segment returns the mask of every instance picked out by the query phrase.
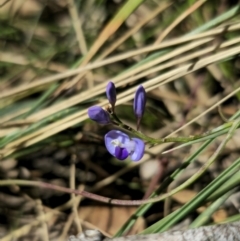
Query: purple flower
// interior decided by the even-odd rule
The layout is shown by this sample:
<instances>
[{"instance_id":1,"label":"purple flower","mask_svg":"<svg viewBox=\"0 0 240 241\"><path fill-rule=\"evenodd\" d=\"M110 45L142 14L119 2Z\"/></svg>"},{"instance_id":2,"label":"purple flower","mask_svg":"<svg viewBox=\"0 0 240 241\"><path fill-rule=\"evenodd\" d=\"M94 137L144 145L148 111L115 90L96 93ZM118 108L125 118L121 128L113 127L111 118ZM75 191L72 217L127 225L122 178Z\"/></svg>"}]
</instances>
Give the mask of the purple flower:
<instances>
[{"instance_id":1,"label":"purple flower","mask_svg":"<svg viewBox=\"0 0 240 241\"><path fill-rule=\"evenodd\" d=\"M116 101L116 91L114 83L110 81L111 82L108 82L106 89L106 93L107 99L108 99L110 104L111 104L113 109L114 109Z\"/></svg>"},{"instance_id":2,"label":"purple flower","mask_svg":"<svg viewBox=\"0 0 240 241\"><path fill-rule=\"evenodd\" d=\"M145 144L144 143L141 139L137 138L131 138L126 134L120 131L116 130L110 130L105 136L105 144L108 151L115 157L121 160L122 160L126 159L129 155L133 161L139 161L143 156L145 148Z\"/></svg>"},{"instance_id":3,"label":"purple flower","mask_svg":"<svg viewBox=\"0 0 240 241\"><path fill-rule=\"evenodd\" d=\"M102 107L98 106L93 106L88 109L88 114L89 118L101 124L107 124L111 122L110 117L108 113L109 112L104 111Z\"/></svg>"},{"instance_id":4,"label":"purple flower","mask_svg":"<svg viewBox=\"0 0 240 241\"><path fill-rule=\"evenodd\" d=\"M133 104L134 112L135 114L138 119L141 119L144 113L146 101L146 93L144 87L141 85L140 85L137 90L135 94L134 101L134 106Z\"/></svg>"}]
</instances>

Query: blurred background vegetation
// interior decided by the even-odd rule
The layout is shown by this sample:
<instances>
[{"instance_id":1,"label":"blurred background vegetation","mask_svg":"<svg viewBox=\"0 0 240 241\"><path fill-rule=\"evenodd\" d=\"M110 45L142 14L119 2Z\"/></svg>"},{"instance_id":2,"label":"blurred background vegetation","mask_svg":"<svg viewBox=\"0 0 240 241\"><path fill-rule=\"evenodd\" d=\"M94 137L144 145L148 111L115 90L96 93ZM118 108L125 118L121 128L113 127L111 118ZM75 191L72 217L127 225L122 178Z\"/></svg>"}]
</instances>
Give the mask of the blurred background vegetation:
<instances>
[{"instance_id":1,"label":"blurred background vegetation","mask_svg":"<svg viewBox=\"0 0 240 241\"><path fill-rule=\"evenodd\" d=\"M240 35L239 1L215 0L175 0L38 0L0 0L0 187L0 240L67 240L69 235L75 235L83 229L97 228L108 236L128 234L160 232L172 228L179 229L209 224L239 220L240 193L238 186L240 182L239 167L240 142L238 129L240 88L239 72ZM132 109L132 99L138 85L142 83L147 93L147 106L141 127L142 132L155 138L197 135L216 129L217 134L200 143L188 143L175 150L180 144L168 143L150 148L146 146L146 153L140 162L132 164L130 160L122 162L114 159L105 149L103 135L113 127L99 125L88 119L87 108L96 104L106 107L105 86L110 79L117 87L118 98L116 112L125 123L135 128L135 120ZM146 198L157 188L157 195L173 191L169 197L164 197L162 202L135 207L115 206L44 188L21 186L19 179L31 181L42 181L74 189L85 190L112 198L131 200ZM11 185L5 181L15 179Z\"/></svg>"}]
</instances>

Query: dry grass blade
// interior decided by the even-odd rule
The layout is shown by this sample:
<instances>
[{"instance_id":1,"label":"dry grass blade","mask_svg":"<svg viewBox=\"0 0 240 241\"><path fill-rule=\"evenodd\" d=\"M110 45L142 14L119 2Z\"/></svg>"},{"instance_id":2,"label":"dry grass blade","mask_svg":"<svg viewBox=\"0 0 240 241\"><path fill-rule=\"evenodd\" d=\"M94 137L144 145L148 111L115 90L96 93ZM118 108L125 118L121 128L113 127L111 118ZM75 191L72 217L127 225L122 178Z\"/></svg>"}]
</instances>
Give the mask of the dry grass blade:
<instances>
[{"instance_id":1,"label":"dry grass blade","mask_svg":"<svg viewBox=\"0 0 240 241\"><path fill-rule=\"evenodd\" d=\"M144 19L139 22L138 24L128 31L121 37L104 51L97 59L97 61L104 59L107 56L123 43L123 42L136 32L143 26L155 17L160 13L170 6L173 3L167 3L169 4L163 3L163 5L160 4L160 6L156 8L156 10L151 13L153 14L151 14Z\"/></svg>"},{"instance_id":2,"label":"dry grass blade","mask_svg":"<svg viewBox=\"0 0 240 241\"><path fill-rule=\"evenodd\" d=\"M234 31L240 29L240 24L236 23L229 26L218 27L214 29L200 34L179 38L165 42L161 43L162 44L146 47L139 50L130 51L127 53L122 54L116 57L112 57L108 59L99 62L93 63L77 69L65 71L64 73L57 74L41 79L37 80L34 82L27 85L20 86L12 89L3 93L1 93L0 98L1 99L15 95L22 92L28 91L43 85L47 85L65 78L67 78L85 71L101 67L105 65L131 57L136 55L145 53L147 52L165 48L180 44L197 39L199 39L215 35L218 35L230 31ZM105 83L99 85L98 84L99 88L103 88L105 85Z\"/></svg>"},{"instance_id":3,"label":"dry grass blade","mask_svg":"<svg viewBox=\"0 0 240 241\"><path fill-rule=\"evenodd\" d=\"M22 147L26 147L38 142L59 132L77 124L78 123L83 121L87 119L87 114L85 110L74 114L54 123L47 126L29 135L23 137L7 145L1 152L2 156L7 156L16 150L19 145ZM166 73L160 76L147 81L144 85L147 92L159 86L179 78L198 69L205 67L213 63L224 59L237 54L240 53L240 47L238 46L226 50L211 56L203 58L197 62L193 62L177 68ZM136 88L132 88L119 95L118 105L124 103L132 99ZM104 101L99 104L103 106L107 104L107 101Z\"/></svg>"},{"instance_id":4,"label":"dry grass blade","mask_svg":"<svg viewBox=\"0 0 240 241\"><path fill-rule=\"evenodd\" d=\"M195 52L188 55L184 55L183 57L180 57L175 60L171 60L168 62L154 68L149 68L149 66L153 66L156 63L162 62L165 59L171 59L169 54L164 59L160 58L146 65L148 66L143 68L147 70L139 74L136 74L138 70L143 70L142 66L136 69L132 72L121 75L112 79L117 85L124 85L130 82L130 81L134 81L142 78L151 74L168 68L173 67L195 58L211 52L217 48L219 49L231 46L240 42L240 38L236 38L229 41L225 42L220 45L217 43L210 47ZM104 85L101 91L97 85L94 89L85 93L74 96L66 101L64 107L61 103L50 108L41 111L29 117L31 119L41 119L64 109L75 105L84 101L88 99L96 97L98 94L102 94L105 90ZM182 52L185 52L186 49L183 49ZM191 48L192 46L188 47ZM133 77L130 76L133 75Z\"/></svg>"},{"instance_id":5,"label":"dry grass blade","mask_svg":"<svg viewBox=\"0 0 240 241\"><path fill-rule=\"evenodd\" d=\"M175 20L169 27L165 29L157 39L155 42L155 44L159 44L179 23L193 12L197 10L200 6L206 2L208 0L199 0L190 7Z\"/></svg>"},{"instance_id":6,"label":"dry grass blade","mask_svg":"<svg viewBox=\"0 0 240 241\"><path fill-rule=\"evenodd\" d=\"M129 82L129 77L134 75L146 69L160 63L170 59L174 57L201 45L209 42L213 39L211 38L207 38L209 39L206 39L194 42L175 50L174 50L168 54L167 54L147 63L132 70L112 79L117 87L125 84ZM50 109L40 111L40 112L35 115L32 116L32 118L39 118L39 117L43 118L47 116L55 113L59 111L77 104L87 100L91 98L93 98L100 94L104 93L105 89L105 83L102 84L97 86L85 92L73 97L67 101L66 101L64 106L60 103L56 105L49 108Z\"/></svg>"},{"instance_id":7,"label":"dry grass blade","mask_svg":"<svg viewBox=\"0 0 240 241\"><path fill-rule=\"evenodd\" d=\"M77 12L77 8L74 0L67 0L69 12L72 19L73 26L76 33L76 38L78 42L80 51L84 54L86 54L88 50L87 51L87 46L82 29L82 26L81 21L79 17Z\"/></svg>"},{"instance_id":8,"label":"dry grass blade","mask_svg":"<svg viewBox=\"0 0 240 241\"><path fill-rule=\"evenodd\" d=\"M101 32L93 44L84 58L80 66L85 66L91 60L101 47L118 29L134 10L140 5L143 0L135 0L134 2L132 1L127 1L123 6L118 12L110 21ZM83 74L80 74L74 78L69 82L67 83L63 83L59 88L57 92L58 93L65 89L68 89L72 87L76 84L77 84L79 80L83 77Z\"/></svg>"},{"instance_id":9,"label":"dry grass blade","mask_svg":"<svg viewBox=\"0 0 240 241\"><path fill-rule=\"evenodd\" d=\"M87 46L82 29L82 26L81 21L78 15L77 8L77 7L74 0L68 0L68 7L70 15L72 19L72 23L75 31L80 51L83 55L86 55L88 51ZM93 77L91 73L87 74L87 79L88 87L91 88L93 87Z\"/></svg>"}]
</instances>

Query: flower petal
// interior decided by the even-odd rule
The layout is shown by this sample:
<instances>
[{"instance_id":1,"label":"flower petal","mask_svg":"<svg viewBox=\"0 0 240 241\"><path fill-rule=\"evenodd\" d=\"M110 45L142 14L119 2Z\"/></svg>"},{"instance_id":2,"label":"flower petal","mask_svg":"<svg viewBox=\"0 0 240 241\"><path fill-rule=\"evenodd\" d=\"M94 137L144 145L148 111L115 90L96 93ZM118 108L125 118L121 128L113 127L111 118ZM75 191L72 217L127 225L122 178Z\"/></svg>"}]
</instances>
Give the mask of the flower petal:
<instances>
[{"instance_id":1,"label":"flower petal","mask_svg":"<svg viewBox=\"0 0 240 241\"><path fill-rule=\"evenodd\" d=\"M123 160L127 158L129 155L129 154L126 148L122 148L118 146L116 146L115 151L115 157L119 159L119 160Z\"/></svg>"},{"instance_id":2,"label":"flower petal","mask_svg":"<svg viewBox=\"0 0 240 241\"><path fill-rule=\"evenodd\" d=\"M135 141L136 145L134 152L130 155L130 158L134 161L138 161L143 157L145 149L145 144L141 139L137 138L132 138L133 141Z\"/></svg>"},{"instance_id":3,"label":"flower petal","mask_svg":"<svg viewBox=\"0 0 240 241\"><path fill-rule=\"evenodd\" d=\"M116 157L115 151L116 145L115 147L113 143L112 142L112 141L117 140L121 143L125 143L125 142L130 140L130 139L127 134L124 133L120 131L116 130L112 130L110 131L106 134L104 138L105 140L105 145L110 154Z\"/></svg>"},{"instance_id":4,"label":"flower petal","mask_svg":"<svg viewBox=\"0 0 240 241\"><path fill-rule=\"evenodd\" d=\"M98 106L93 106L89 108L88 109L88 114L89 118L101 124L106 124L110 123L110 118L109 114L105 111L104 111L102 107Z\"/></svg>"}]
</instances>

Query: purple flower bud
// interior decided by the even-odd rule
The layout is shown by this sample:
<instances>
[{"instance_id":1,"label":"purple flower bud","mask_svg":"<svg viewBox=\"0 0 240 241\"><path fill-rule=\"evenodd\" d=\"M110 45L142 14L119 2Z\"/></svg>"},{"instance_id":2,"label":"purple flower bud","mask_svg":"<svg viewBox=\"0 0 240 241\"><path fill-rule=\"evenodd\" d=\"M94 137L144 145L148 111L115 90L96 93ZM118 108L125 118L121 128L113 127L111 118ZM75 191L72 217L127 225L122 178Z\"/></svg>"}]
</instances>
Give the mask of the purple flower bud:
<instances>
[{"instance_id":1,"label":"purple flower bud","mask_svg":"<svg viewBox=\"0 0 240 241\"><path fill-rule=\"evenodd\" d=\"M134 109L135 116L137 117L137 130L139 130L140 122L142 117L144 113L146 102L146 93L144 87L141 85L140 85L137 90L135 94L133 107Z\"/></svg>"},{"instance_id":2,"label":"purple flower bud","mask_svg":"<svg viewBox=\"0 0 240 241\"><path fill-rule=\"evenodd\" d=\"M108 151L115 157L120 160L124 160L125 159L129 156L134 161L139 161L143 156L145 148L145 146L144 142L140 139L136 138L132 138L132 139L126 134L120 131L116 130L112 130L105 135L105 144Z\"/></svg>"},{"instance_id":3,"label":"purple flower bud","mask_svg":"<svg viewBox=\"0 0 240 241\"><path fill-rule=\"evenodd\" d=\"M133 104L134 110L134 112L137 118L140 119L141 119L144 113L146 102L146 93L144 87L141 85L140 85L137 90L135 94L134 101L134 106Z\"/></svg>"},{"instance_id":4,"label":"purple flower bud","mask_svg":"<svg viewBox=\"0 0 240 241\"><path fill-rule=\"evenodd\" d=\"M99 123L100 124L107 124L111 122L109 114L105 111L104 111L102 107L98 106L93 106L89 108L88 109L88 114L89 118Z\"/></svg>"},{"instance_id":5,"label":"purple flower bud","mask_svg":"<svg viewBox=\"0 0 240 241\"><path fill-rule=\"evenodd\" d=\"M106 93L107 99L108 99L110 104L111 104L113 109L114 109L116 101L116 91L114 83L110 81L111 82L108 82L106 89Z\"/></svg>"}]
</instances>

